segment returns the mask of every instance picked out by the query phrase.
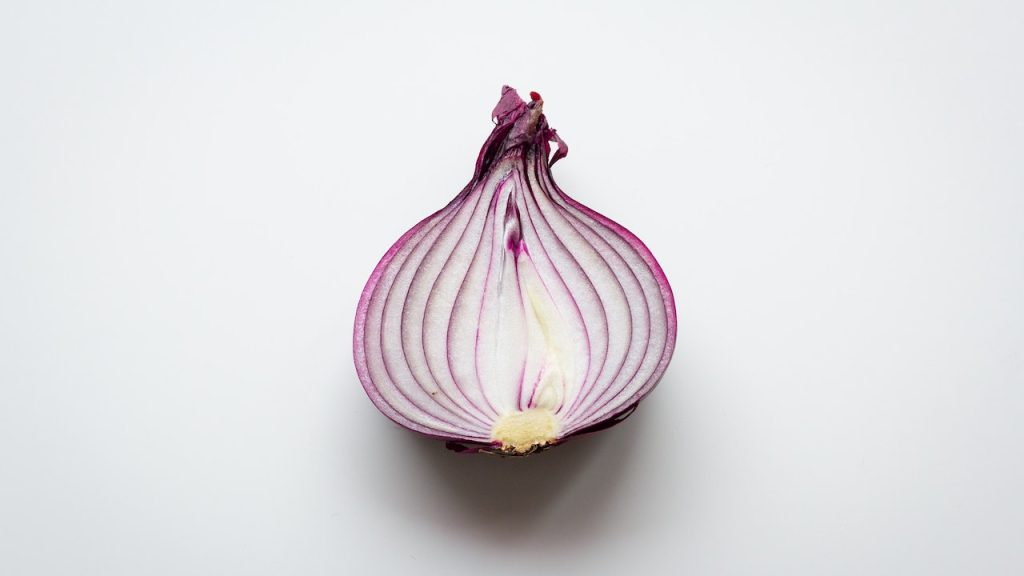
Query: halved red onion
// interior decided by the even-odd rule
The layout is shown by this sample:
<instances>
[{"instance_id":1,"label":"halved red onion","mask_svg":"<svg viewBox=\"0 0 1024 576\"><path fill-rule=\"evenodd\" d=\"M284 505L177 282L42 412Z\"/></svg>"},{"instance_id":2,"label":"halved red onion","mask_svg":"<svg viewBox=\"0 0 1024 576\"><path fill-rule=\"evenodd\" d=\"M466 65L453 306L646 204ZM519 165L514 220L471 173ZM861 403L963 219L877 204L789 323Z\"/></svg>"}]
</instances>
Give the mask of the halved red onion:
<instances>
[{"instance_id":1,"label":"halved red onion","mask_svg":"<svg viewBox=\"0 0 1024 576\"><path fill-rule=\"evenodd\" d=\"M411 228L386 253L369 278L358 305L353 342L356 368L364 389L378 409L402 427L447 441L451 449L528 454L582 433L604 429L624 419L657 384L672 356L676 331L675 305L669 283L649 249L627 229L567 196L553 181L550 167L568 151L542 113L542 99L534 92L527 104L507 85L492 115L496 125L479 154L473 179L448 205ZM558 143L552 156L550 142Z\"/></svg>"}]
</instances>

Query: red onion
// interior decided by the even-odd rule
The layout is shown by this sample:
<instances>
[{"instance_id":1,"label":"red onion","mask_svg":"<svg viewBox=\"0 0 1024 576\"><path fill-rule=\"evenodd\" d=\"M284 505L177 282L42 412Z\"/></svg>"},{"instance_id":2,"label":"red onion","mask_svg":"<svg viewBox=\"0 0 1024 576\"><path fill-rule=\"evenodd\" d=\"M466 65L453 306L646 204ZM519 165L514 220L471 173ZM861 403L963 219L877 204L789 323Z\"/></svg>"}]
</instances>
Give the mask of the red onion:
<instances>
[{"instance_id":1,"label":"red onion","mask_svg":"<svg viewBox=\"0 0 1024 576\"><path fill-rule=\"evenodd\" d=\"M561 442L569 437L606 428L622 421L657 384L672 356L677 328L673 293L661 268L645 245L625 228L567 196L554 182L550 166L567 154L567 147L543 116L541 97L532 91L529 104L507 85L492 115L496 125L480 151L472 180L449 204L412 227L385 254L369 278L358 305L354 331L354 362L364 389L379 410L405 428L447 441L451 449L525 455ZM552 156L550 142L558 144Z\"/></svg>"}]
</instances>

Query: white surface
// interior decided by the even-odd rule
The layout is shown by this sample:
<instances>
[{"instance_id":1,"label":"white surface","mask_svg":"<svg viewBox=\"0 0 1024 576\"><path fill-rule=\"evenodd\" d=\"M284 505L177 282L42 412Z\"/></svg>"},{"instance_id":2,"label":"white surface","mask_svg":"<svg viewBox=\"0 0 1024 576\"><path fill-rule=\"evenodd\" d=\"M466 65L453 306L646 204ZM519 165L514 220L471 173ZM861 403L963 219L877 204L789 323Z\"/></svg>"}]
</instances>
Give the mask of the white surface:
<instances>
[{"instance_id":1,"label":"white surface","mask_svg":"<svg viewBox=\"0 0 1024 576\"><path fill-rule=\"evenodd\" d=\"M964 2L849 5L713 3L646 6L511 3L315 5L69 3L4 2L0 12L0 568L3 574L622 574L1024 574L1024 463L1021 459L1024 296L1024 11L1019 3ZM523 461L459 456L396 428L374 409L357 383L350 354L352 315L363 283L385 248L416 220L445 203L468 179L502 83L543 93L549 119L571 147L555 174L565 190L634 230L657 254L676 290L682 321L675 360L658 390L628 422L611 431Z\"/></svg>"}]
</instances>

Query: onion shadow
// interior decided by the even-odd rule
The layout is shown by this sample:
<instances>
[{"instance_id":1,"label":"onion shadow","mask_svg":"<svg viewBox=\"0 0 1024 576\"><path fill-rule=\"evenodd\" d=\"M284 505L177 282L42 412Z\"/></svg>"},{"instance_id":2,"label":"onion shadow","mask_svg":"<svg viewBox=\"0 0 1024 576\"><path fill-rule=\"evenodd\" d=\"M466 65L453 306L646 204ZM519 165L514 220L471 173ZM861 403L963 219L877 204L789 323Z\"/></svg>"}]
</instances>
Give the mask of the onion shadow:
<instances>
[{"instance_id":1,"label":"onion shadow","mask_svg":"<svg viewBox=\"0 0 1024 576\"><path fill-rule=\"evenodd\" d=\"M503 547L528 544L532 546L564 546L588 541L589 536L608 527L608 514L630 466L644 430L646 417L642 414L628 419L612 429L575 438L560 446L525 457L506 457L487 454L464 454L446 450L440 442L408 435L409 453L423 471L419 480L425 483L433 499L430 522L449 526L462 537L474 540L476 544Z\"/></svg>"}]
</instances>

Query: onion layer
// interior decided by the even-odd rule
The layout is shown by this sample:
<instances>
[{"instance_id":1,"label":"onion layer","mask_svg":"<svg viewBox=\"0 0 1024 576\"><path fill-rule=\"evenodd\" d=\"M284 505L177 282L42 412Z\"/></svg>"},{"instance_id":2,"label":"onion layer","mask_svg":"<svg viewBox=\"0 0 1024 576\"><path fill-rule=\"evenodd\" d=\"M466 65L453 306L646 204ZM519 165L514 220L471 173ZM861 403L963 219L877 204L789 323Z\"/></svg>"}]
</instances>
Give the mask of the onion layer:
<instances>
[{"instance_id":1,"label":"onion layer","mask_svg":"<svg viewBox=\"0 0 1024 576\"><path fill-rule=\"evenodd\" d=\"M567 146L547 124L540 97L534 92L527 104L507 85L492 115L496 125L479 154L473 179L449 204L412 227L385 254L369 278L358 305L353 342L356 371L367 394L379 410L404 428L447 441L451 449L527 455L576 435L606 428L624 419L657 384L672 357L676 332L675 304L669 283L649 249L627 229L567 196L554 182L550 166L567 154Z\"/></svg>"}]
</instances>

